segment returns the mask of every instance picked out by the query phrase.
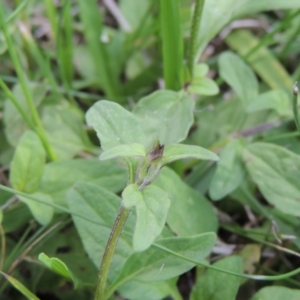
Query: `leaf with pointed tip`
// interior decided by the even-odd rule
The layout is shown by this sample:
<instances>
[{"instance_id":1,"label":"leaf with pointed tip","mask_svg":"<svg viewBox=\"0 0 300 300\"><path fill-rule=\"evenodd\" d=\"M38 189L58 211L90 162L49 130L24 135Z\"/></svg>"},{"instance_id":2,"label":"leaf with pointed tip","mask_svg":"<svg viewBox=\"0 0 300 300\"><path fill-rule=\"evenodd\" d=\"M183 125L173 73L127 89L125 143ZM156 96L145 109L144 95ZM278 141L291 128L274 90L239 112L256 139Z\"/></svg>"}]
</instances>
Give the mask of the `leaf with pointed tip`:
<instances>
[{"instance_id":1,"label":"leaf with pointed tip","mask_svg":"<svg viewBox=\"0 0 300 300\"><path fill-rule=\"evenodd\" d=\"M119 145L136 143L146 145L146 137L141 125L137 118L130 112L118 104L116 103L105 100L101 100L94 104L88 111L86 115L86 118L88 125L93 127L96 132L101 144L101 149L106 150Z\"/></svg>"},{"instance_id":2,"label":"leaf with pointed tip","mask_svg":"<svg viewBox=\"0 0 300 300\"><path fill-rule=\"evenodd\" d=\"M60 259L53 257L52 258L48 257L45 253L40 253L38 257L38 259L50 269L54 272L64 277L73 281L75 289L78 285L78 280L74 276L70 270L65 263L60 260Z\"/></svg>"},{"instance_id":3,"label":"leaf with pointed tip","mask_svg":"<svg viewBox=\"0 0 300 300\"><path fill-rule=\"evenodd\" d=\"M135 253L127 260L119 276L109 289L108 292L116 289L123 284L133 279L138 278L139 280L152 281L166 280L177 276L184 273L194 267L195 265L175 256L171 253L157 247L151 247L144 252ZM156 242L157 245L170 250L195 261L201 262L209 255L216 241L216 235L213 233L207 233L188 237L177 237L167 238Z\"/></svg>"},{"instance_id":4,"label":"leaf with pointed tip","mask_svg":"<svg viewBox=\"0 0 300 300\"><path fill-rule=\"evenodd\" d=\"M100 160L106 160L119 157L141 157L146 156L146 150L144 146L140 144L132 143L134 144L127 144L121 145L108 149L101 153L100 157Z\"/></svg>"},{"instance_id":5,"label":"leaf with pointed tip","mask_svg":"<svg viewBox=\"0 0 300 300\"><path fill-rule=\"evenodd\" d=\"M214 153L204 148L197 146L194 145L176 144L165 146L162 161L162 165L165 165L174 161L182 159L191 158L199 159L204 160L213 160L215 161L219 159L217 155Z\"/></svg>"},{"instance_id":6,"label":"leaf with pointed tip","mask_svg":"<svg viewBox=\"0 0 300 300\"><path fill-rule=\"evenodd\" d=\"M126 187L122 194L125 207L130 207L134 206L136 209L137 216L133 239L133 247L135 251L143 251L150 247L153 242L161 233L165 224L170 205L170 201L167 194L161 189L152 185L147 186L140 192L136 184L131 184Z\"/></svg>"},{"instance_id":7,"label":"leaf with pointed tip","mask_svg":"<svg viewBox=\"0 0 300 300\"><path fill-rule=\"evenodd\" d=\"M258 96L258 82L253 71L251 69L239 56L229 51L221 54L218 61L219 65L220 73L221 77L229 84L237 95L239 99L243 104L245 108L254 98Z\"/></svg>"}]
</instances>

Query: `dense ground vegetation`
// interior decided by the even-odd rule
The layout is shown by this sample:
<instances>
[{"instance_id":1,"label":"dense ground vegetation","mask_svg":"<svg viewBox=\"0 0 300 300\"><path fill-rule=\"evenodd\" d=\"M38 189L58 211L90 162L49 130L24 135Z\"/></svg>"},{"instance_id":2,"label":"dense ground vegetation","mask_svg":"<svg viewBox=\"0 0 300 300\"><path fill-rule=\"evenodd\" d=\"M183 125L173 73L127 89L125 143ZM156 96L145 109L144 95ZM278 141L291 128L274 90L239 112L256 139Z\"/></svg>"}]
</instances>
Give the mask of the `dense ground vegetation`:
<instances>
[{"instance_id":1,"label":"dense ground vegetation","mask_svg":"<svg viewBox=\"0 0 300 300\"><path fill-rule=\"evenodd\" d=\"M216 300L250 299L255 300L300 299L300 238L300 149L297 81L300 77L300 0L118 0L5 0L0 2L0 271L0 299L34 299L159 300L163 299Z\"/></svg>"}]
</instances>

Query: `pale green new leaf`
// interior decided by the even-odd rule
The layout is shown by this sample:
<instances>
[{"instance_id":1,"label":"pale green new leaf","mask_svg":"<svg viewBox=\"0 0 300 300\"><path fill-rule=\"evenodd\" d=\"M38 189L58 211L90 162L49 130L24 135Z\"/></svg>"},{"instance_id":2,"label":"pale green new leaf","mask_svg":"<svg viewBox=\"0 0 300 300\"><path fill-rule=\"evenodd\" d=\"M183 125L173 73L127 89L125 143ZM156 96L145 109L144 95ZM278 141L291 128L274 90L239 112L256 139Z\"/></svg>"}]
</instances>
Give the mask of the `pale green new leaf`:
<instances>
[{"instance_id":1,"label":"pale green new leaf","mask_svg":"<svg viewBox=\"0 0 300 300\"><path fill-rule=\"evenodd\" d=\"M210 269L205 273L206 274L199 277L194 287L191 295L190 300L214 300L235 299L237 294L240 283L240 278L235 276L230 276L222 272ZM233 272L238 273L243 273L243 262L241 257L237 256L230 256L221 260L220 260L213 264L213 266Z\"/></svg>"},{"instance_id":2,"label":"pale green new leaf","mask_svg":"<svg viewBox=\"0 0 300 300\"><path fill-rule=\"evenodd\" d=\"M40 299L36 296L23 285L23 284L13 277L0 271L0 272L10 283L28 299L31 300L38 300Z\"/></svg>"},{"instance_id":3,"label":"pale green new leaf","mask_svg":"<svg viewBox=\"0 0 300 300\"><path fill-rule=\"evenodd\" d=\"M284 299L295 300L299 300L300 298L300 290L298 289L293 289L282 286L269 286L261 289L250 299L253 300L280 300Z\"/></svg>"},{"instance_id":4,"label":"pale green new leaf","mask_svg":"<svg viewBox=\"0 0 300 300\"><path fill-rule=\"evenodd\" d=\"M133 247L135 251L143 251L150 247L154 240L159 236L162 231L166 221L168 212L170 205L170 201L166 192L158 187L151 185L147 186L141 191L138 190L138 186L135 184L131 184L126 187L122 195L125 207L130 207L134 206L136 209L137 218L133 238Z\"/></svg>"},{"instance_id":5,"label":"pale green new leaf","mask_svg":"<svg viewBox=\"0 0 300 300\"><path fill-rule=\"evenodd\" d=\"M27 131L22 137L19 143L11 163L10 176L10 181L13 187L17 190L27 193L31 193L35 191L38 186L43 173L46 156L44 148L40 140L36 134L31 131Z\"/></svg>"},{"instance_id":6,"label":"pale green new leaf","mask_svg":"<svg viewBox=\"0 0 300 300\"><path fill-rule=\"evenodd\" d=\"M48 257L45 253L40 253L38 257L39 260L43 263L50 269L54 272L64 277L73 281L75 288L78 286L78 281L77 279L72 273L65 263L60 260L60 259L53 257L52 258Z\"/></svg>"},{"instance_id":7,"label":"pale green new leaf","mask_svg":"<svg viewBox=\"0 0 300 300\"><path fill-rule=\"evenodd\" d=\"M291 109L290 100L288 95L285 91L281 90L274 90L261 94L254 99L253 100L248 106L247 108L247 112L251 112L250 113L262 110L271 109L275 110L279 116L290 116L291 114Z\"/></svg>"},{"instance_id":8,"label":"pale green new leaf","mask_svg":"<svg viewBox=\"0 0 300 300\"><path fill-rule=\"evenodd\" d=\"M164 149L164 151L162 161L162 165L165 165L174 161L182 159L191 158L205 160L213 160L215 161L219 159L217 155L214 153L204 148L197 146L193 145L177 144L173 144L171 145L167 145Z\"/></svg>"},{"instance_id":9,"label":"pale green new leaf","mask_svg":"<svg viewBox=\"0 0 300 300\"><path fill-rule=\"evenodd\" d=\"M137 118L132 114L124 108L116 103L104 100L102 100L94 104L88 111L86 115L86 118L88 125L92 126L96 132L101 144L101 148L104 150L120 145L125 144L140 143L138 144L146 145L146 137L144 133L141 125ZM143 120L144 123L147 120Z\"/></svg>"},{"instance_id":10,"label":"pale green new leaf","mask_svg":"<svg viewBox=\"0 0 300 300\"><path fill-rule=\"evenodd\" d=\"M216 171L213 176L209 188L209 193L210 197L214 200L220 200L233 191L240 185L244 177L245 173L245 169L243 165L242 160L241 154L243 147L243 143L238 140L231 140L222 151L220 155L220 159L217 163L217 167Z\"/></svg>"},{"instance_id":11,"label":"pale green new leaf","mask_svg":"<svg viewBox=\"0 0 300 300\"><path fill-rule=\"evenodd\" d=\"M299 184L300 172L300 156L277 145L265 143L255 143L245 148L243 155L246 166L253 180L257 185L259 189L268 202L283 212L291 215L300 216L300 188Z\"/></svg>"},{"instance_id":12,"label":"pale green new leaf","mask_svg":"<svg viewBox=\"0 0 300 300\"><path fill-rule=\"evenodd\" d=\"M176 92L168 90L158 90L150 95L141 99L134 108L133 113L139 120L139 123L143 128L147 136L147 143L145 145L152 147L155 140L158 139L161 144L167 145L180 142L185 139L194 120L193 114L194 104L194 100L186 95L183 91L179 92ZM134 142L138 142L137 137L136 137Z\"/></svg>"},{"instance_id":13,"label":"pale green new leaf","mask_svg":"<svg viewBox=\"0 0 300 300\"><path fill-rule=\"evenodd\" d=\"M221 54L218 61L219 65L220 73L221 77L230 85L237 95L242 102L245 107L258 95L258 82L253 72L249 66L237 55L233 53L228 51Z\"/></svg>"},{"instance_id":14,"label":"pale green new leaf","mask_svg":"<svg viewBox=\"0 0 300 300\"><path fill-rule=\"evenodd\" d=\"M132 143L134 144L127 144L121 145L108 149L101 153L100 157L100 160L106 160L119 157L141 157L146 156L146 150L144 146L140 144Z\"/></svg>"}]
</instances>

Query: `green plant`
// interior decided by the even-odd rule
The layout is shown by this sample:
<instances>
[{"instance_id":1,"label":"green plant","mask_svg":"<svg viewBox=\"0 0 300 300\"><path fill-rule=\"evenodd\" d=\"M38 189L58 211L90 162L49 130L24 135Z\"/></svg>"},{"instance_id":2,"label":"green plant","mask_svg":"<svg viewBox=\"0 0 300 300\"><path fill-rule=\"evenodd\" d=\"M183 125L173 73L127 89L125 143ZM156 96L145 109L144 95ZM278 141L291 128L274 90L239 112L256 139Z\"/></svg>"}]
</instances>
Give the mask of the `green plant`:
<instances>
[{"instance_id":1,"label":"green plant","mask_svg":"<svg viewBox=\"0 0 300 300\"><path fill-rule=\"evenodd\" d=\"M300 162L298 87L294 83L299 77L299 48L300 4L294 0L265 1L261 0L243 0L238 5L232 0L159 0L79 1L17 0L0 3L0 250L0 298L17 299L105 299L154 300L170 298L177 300L260 299L297 298L300 290L298 261L300 244L298 233L299 226Z\"/></svg>"}]
</instances>

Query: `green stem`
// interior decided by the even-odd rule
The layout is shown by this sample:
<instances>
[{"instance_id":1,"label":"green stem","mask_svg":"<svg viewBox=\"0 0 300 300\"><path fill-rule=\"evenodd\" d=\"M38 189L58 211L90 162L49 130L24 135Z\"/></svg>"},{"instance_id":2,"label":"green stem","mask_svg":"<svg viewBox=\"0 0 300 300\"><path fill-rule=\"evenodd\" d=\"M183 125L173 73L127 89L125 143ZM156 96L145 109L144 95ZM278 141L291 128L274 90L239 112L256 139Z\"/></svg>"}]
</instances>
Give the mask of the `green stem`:
<instances>
[{"instance_id":1,"label":"green stem","mask_svg":"<svg viewBox=\"0 0 300 300\"><path fill-rule=\"evenodd\" d=\"M52 147L48 141L45 134L43 126L36 108L31 94L18 57L10 35L8 31L7 25L4 19L3 7L0 4L0 25L3 31L11 58L12 60L22 88L29 108L34 122L36 127L36 132L39 136L47 152L50 159L55 161L56 156Z\"/></svg>"},{"instance_id":2,"label":"green stem","mask_svg":"<svg viewBox=\"0 0 300 300\"><path fill-rule=\"evenodd\" d=\"M300 134L300 124L299 119L298 102L298 95L299 91L298 89L297 82L296 82L293 89L293 108L294 120L298 131Z\"/></svg>"},{"instance_id":3,"label":"green stem","mask_svg":"<svg viewBox=\"0 0 300 300\"><path fill-rule=\"evenodd\" d=\"M188 58L188 62L187 64L188 68L191 78L193 78L194 61L197 54L197 40L199 36L201 20L204 4L205 0L196 0L196 3L193 15L192 22L190 38L189 49Z\"/></svg>"},{"instance_id":4,"label":"green stem","mask_svg":"<svg viewBox=\"0 0 300 300\"><path fill-rule=\"evenodd\" d=\"M99 270L97 285L96 289L95 300L104 300L104 294L109 270L115 251L118 241L128 216L130 212L130 209L125 208L121 206L110 235L104 252L100 267L100 272Z\"/></svg>"}]
</instances>

